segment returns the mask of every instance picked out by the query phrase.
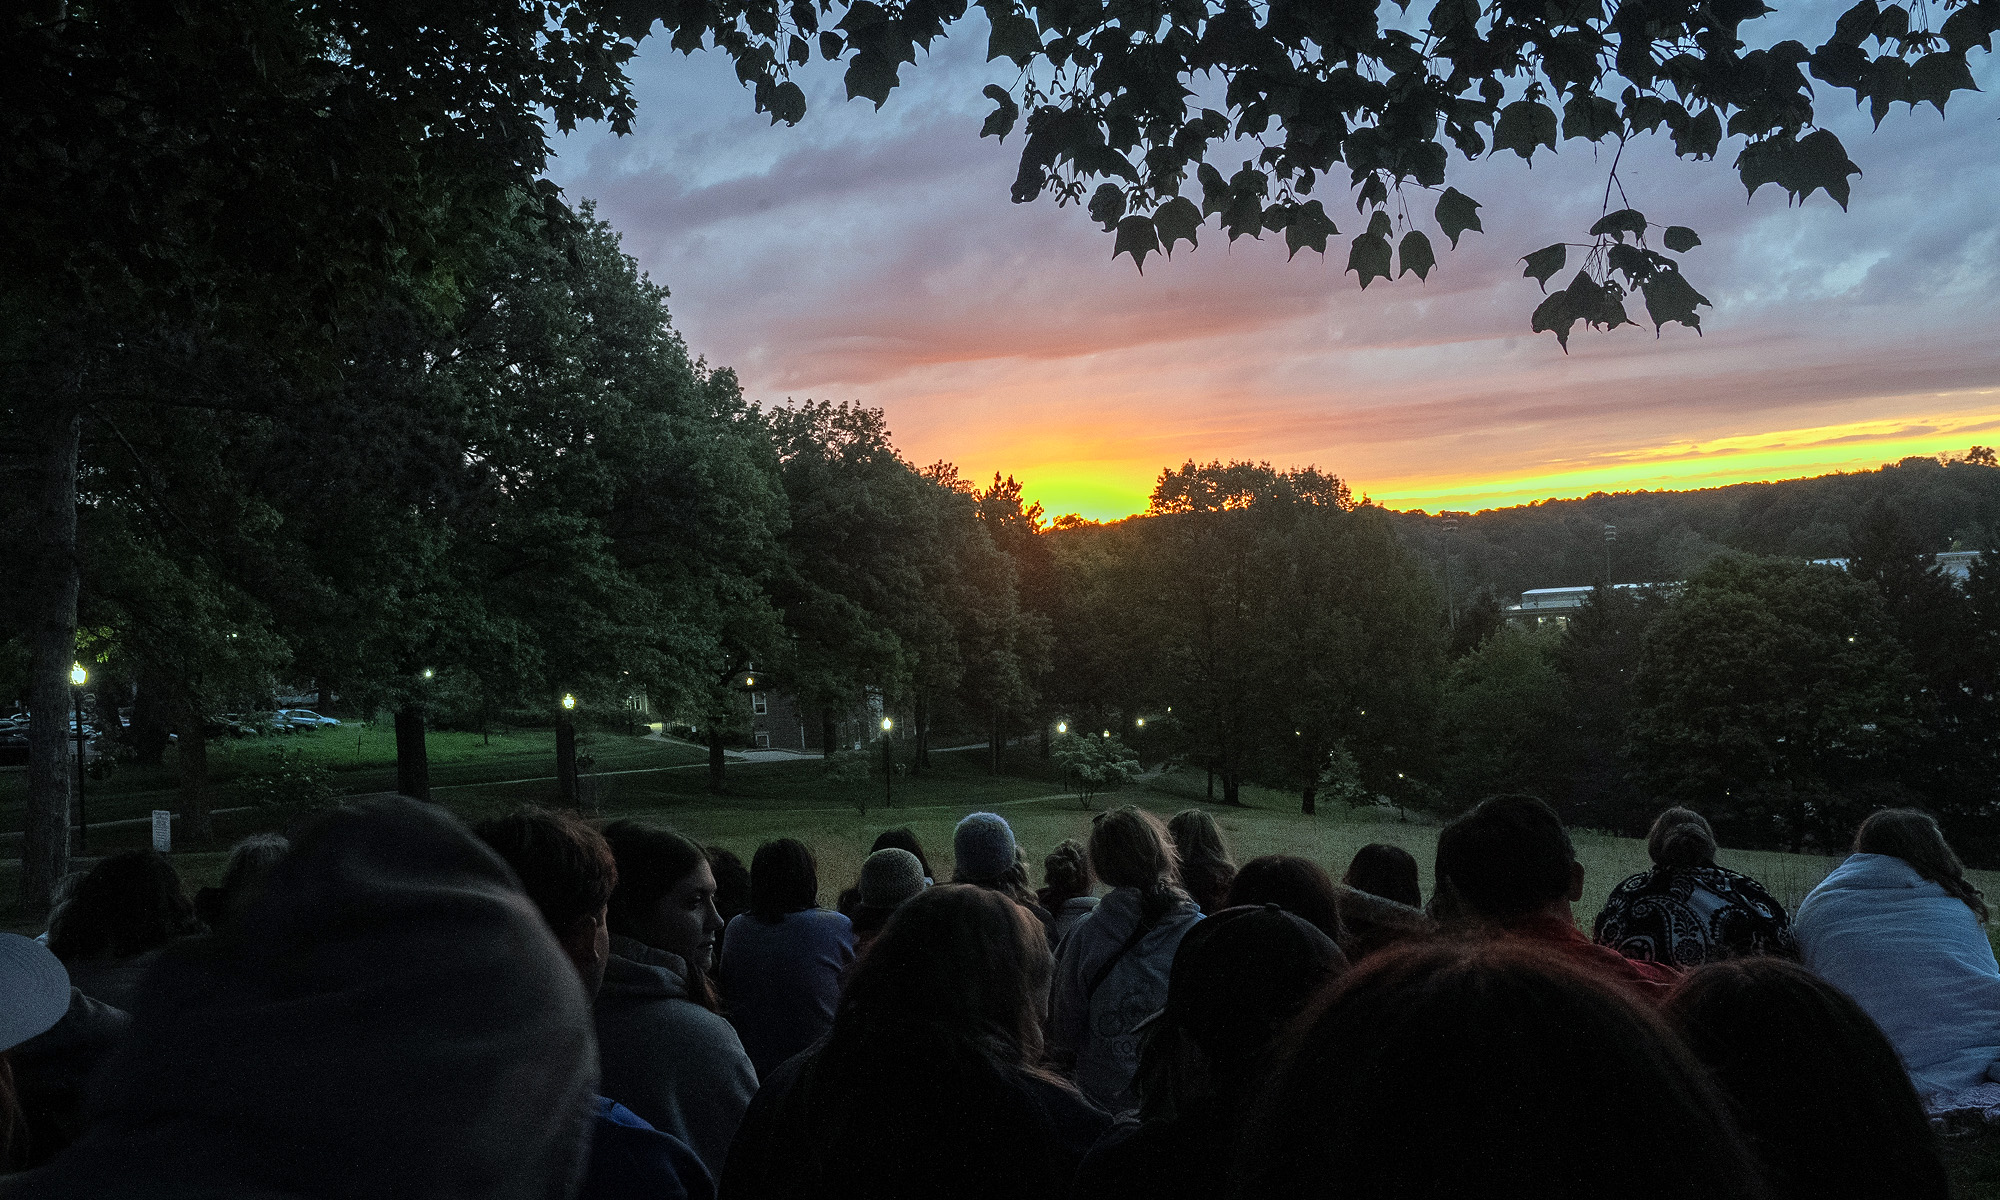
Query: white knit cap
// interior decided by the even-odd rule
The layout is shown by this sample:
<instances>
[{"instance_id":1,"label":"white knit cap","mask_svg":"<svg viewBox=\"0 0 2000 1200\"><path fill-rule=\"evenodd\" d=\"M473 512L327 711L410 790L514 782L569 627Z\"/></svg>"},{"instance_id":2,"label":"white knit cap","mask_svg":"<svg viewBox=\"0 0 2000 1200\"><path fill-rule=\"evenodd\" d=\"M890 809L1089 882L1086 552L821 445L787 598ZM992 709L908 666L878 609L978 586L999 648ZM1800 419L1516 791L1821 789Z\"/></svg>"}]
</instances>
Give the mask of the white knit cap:
<instances>
[{"instance_id":1,"label":"white knit cap","mask_svg":"<svg viewBox=\"0 0 2000 1200\"><path fill-rule=\"evenodd\" d=\"M5 1051L49 1029L61 1019L70 1006L71 988L67 970L42 943L16 934L0 933L0 1051Z\"/></svg>"}]
</instances>

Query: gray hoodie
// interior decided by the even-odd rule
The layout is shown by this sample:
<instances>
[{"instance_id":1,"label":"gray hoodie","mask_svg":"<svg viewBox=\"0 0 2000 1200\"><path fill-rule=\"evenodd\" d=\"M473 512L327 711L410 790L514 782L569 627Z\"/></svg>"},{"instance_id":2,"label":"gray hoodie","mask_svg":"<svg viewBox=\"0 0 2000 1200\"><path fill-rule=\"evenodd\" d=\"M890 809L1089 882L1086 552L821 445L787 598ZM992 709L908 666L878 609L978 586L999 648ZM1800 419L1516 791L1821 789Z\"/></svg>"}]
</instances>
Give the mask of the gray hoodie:
<instances>
[{"instance_id":1,"label":"gray hoodie","mask_svg":"<svg viewBox=\"0 0 2000 1200\"><path fill-rule=\"evenodd\" d=\"M719 1177L732 1139L759 1084L755 1071L731 1023L689 998L685 960L626 937L614 935L604 981L595 1003L595 1023L601 1058L601 1090L658 1129L685 1141L714 1176Z\"/></svg>"},{"instance_id":2,"label":"gray hoodie","mask_svg":"<svg viewBox=\"0 0 2000 1200\"><path fill-rule=\"evenodd\" d=\"M1181 938L1202 916L1193 901L1182 900L1116 960L1093 994L1089 984L1125 945L1141 921L1141 892L1122 886L1113 890L1071 929L1059 948L1051 992L1050 1054L1060 1068L1072 1070L1076 1086L1095 1104L1113 1115L1138 1107L1131 1086L1138 1067L1139 1024L1165 1006L1169 971Z\"/></svg>"}]
</instances>

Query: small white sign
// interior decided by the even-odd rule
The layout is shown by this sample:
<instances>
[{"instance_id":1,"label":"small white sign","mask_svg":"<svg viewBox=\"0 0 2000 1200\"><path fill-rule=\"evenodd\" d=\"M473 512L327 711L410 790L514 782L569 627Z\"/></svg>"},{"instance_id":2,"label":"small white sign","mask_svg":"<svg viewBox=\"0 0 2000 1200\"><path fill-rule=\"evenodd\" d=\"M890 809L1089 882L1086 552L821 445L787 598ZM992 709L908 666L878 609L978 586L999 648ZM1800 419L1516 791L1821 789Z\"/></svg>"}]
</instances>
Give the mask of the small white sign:
<instances>
[{"instance_id":1,"label":"small white sign","mask_svg":"<svg viewBox=\"0 0 2000 1200\"><path fill-rule=\"evenodd\" d=\"M170 810L152 810L152 845L154 850L161 853L169 853L172 847L172 814Z\"/></svg>"}]
</instances>

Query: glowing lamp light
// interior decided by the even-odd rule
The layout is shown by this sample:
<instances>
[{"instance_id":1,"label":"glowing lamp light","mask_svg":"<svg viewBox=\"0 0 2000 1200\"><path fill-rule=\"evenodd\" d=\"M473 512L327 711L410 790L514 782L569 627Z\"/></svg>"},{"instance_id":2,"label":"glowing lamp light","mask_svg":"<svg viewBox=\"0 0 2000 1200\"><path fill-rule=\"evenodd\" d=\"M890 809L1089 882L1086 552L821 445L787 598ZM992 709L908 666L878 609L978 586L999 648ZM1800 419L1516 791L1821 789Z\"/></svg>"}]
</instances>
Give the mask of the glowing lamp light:
<instances>
[{"instance_id":1,"label":"glowing lamp light","mask_svg":"<svg viewBox=\"0 0 2000 1200\"><path fill-rule=\"evenodd\" d=\"M747 686L755 686L755 676L747 676L745 682Z\"/></svg>"},{"instance_id":2,"label":"glowing lamp light","mask_svg":"<svg viewBox=\"0 0 2000 1200\"><path fill-rule=\"evenodd\" d=\"M565 693L562 698L561 702L564 710L572 710L576 707L577 701L575 696L570 693Z\"/></svg>"},{"instance_id":3,"label":"glowing lamp light","mask_svg":"<svg viewBox=\"0 0 2000 1200\"><path fill-rule=\"evenodd\" d=\"M1107 739L1111 736L1108 729L1102 732L1102 736Z\"/></svg>"},{"instance_id":4,"label":"glowing lamp light","mask_svg":"<svg viewBox=\"0 0 2000 1200\"><path fill-rule=\"evenodd\" d=\"M1063 734L1067 732L1067 726L1066 722L1058 722L1056 729L1058 734Z\"/></svg>"},{"instance_id":5,"label":"glowing lamp light","mask_svg":"<svg viewBox=\"0 0 2000 1200\"><path fill-rule=\"evenodd\" d=\"M73 663L70 675L70 680L73 686L81 687L87 682L87 673L84 667L79 663Z\"/></svg>"},{"instance_id":6,"label":"glowing lamp light","mask_svg":"<svg viewBox=\"0 0 2000 1200\"><path fill-rule=\"evenodd\" d=\"M1136 726L1142 729L1145 725L1145 719L1141 717L1136 719Z\"/></svg>"},{"instance_id":7,"label":"glowing lamp light","mask_svg":"<svg viewBox=\"0 0 2000 1200\"><path fill-rule=\"evenodd\" d=\"M421 677L426 680L434 678L435 673L434 669L426 667L422 670Z\"/></svg>"},{"instance_id":8,"label":"glowing lamp light","mask_svg":"<svg viewBox=\"0 0 2000 1200\"><path fill-rule=\"evenodd\" d=\"M893 724L892 719L888 717L884 717L881 722L881 728L885 733L891 731Z\"/></svg>"}]
</instances>

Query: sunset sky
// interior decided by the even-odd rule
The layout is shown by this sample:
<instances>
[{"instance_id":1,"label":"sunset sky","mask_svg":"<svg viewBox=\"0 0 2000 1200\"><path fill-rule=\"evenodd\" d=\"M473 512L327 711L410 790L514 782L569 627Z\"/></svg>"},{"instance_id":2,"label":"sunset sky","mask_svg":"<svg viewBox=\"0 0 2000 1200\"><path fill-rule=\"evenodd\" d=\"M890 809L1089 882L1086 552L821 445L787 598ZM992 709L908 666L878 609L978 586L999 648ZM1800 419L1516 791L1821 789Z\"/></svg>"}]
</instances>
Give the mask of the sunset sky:
<instances>
[{"instance_id":1,"label":"sunset sky","mask_svg":"<svg viewBox=\"0 0 2000 1200\"><path fill-rule=\"evenodd\" d=\"M1689 280L1712 301L1701 336L1679 326L1576 332L1566 356L1551 335L1527 332L1537 285L1520 277L1519 256L1554 241L1578 241L1599 212L1608 161L1580 140L1528 167L1512 154L1453 166L1451 183L1482 201L1484 229L1448 253L1421 192L1410 203L1441 254L1429 281L1374 282L1364 293L1344 271L1349 239L1363 227L1344 191L1319 191L1343 235L1286 263L1282 234L1234 243L1205 226L1199 249L1148 261L1142 277L1080 209L1008 202L1021 140L979 139L984 85L1013 75L983 61L986 31L978 12L913 70L883 109L843 99L838 70L819 65L801 77L812 107L799 127L769 126L719 55L681 56L650 39L635 67L640 119L629 138L592 128L562 140L552 174L573 200L592 199L650 275L673 290L672 314L695 354L737 371L749 398L767 405L811 397L882 407L901 451L915 463L951 459L970 478L1012 472L1049 511L1112 519L1141 509L1160 469L1196 457L1316 464L1394 508L1479 508L1600 490L1698 486L1815 474L2000 442L2000 69L1974 51L1980 94L1958 93L1948 118L1898 108L1879 130L1827 88L1819 110L1863 169L1846 214L1822 193L1796 208L1771 186L1746 203L1728 142L1718 163L1680 163L1664 141L1634 144L1619 171L1633 204L1656 222L1694 226L1705 244L1682 258ZM1766 19L1765 42L1804 32ZM1810 8L1824 31L1845 3Z\"/></svg>"}]
</instances>

